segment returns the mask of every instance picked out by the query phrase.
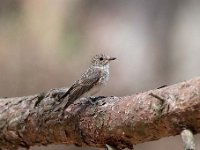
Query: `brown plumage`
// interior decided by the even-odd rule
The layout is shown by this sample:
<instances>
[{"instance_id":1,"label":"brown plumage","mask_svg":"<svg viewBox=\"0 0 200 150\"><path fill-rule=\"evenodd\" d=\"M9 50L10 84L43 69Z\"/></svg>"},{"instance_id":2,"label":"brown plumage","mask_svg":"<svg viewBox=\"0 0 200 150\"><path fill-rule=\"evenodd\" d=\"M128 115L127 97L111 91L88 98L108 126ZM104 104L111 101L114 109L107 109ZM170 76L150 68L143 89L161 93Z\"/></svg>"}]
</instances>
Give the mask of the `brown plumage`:
<instances>
[{"instance_id":1,"label":"brown plumage","mask_svg":"<svg viewBox=\"0 0 200 150\"><path fill-rule=\"evenodd\" d=\"M82 74L81 78L74 83L69 89L60 99L64 99L66 97L67 101L65 105L64 104L64 109L65 109L70 105L77 99L86 96L92 96L98 92L102 86L106 84L109 78L109 63L111 60L115 60L116 58L104 55L105 54L97 54L99 55L95 55L92 59L90 67L88 68L84 74Z\"/></svg>"}]
</instances>

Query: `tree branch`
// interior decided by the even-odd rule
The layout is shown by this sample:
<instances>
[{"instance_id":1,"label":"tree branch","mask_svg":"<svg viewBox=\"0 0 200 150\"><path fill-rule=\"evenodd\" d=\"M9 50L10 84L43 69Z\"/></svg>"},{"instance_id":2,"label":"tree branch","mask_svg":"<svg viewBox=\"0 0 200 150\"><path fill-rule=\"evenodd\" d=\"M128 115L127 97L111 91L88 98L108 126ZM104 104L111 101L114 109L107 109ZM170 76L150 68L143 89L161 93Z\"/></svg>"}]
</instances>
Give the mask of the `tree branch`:
<instances>
[{"instance_id":1,"label":"tree branch","mask_svg":"<svg viewBox=\"0 0 200 150\"><path fill-rule=\"evenodd\" d=\"M76 101L75 104L70 105L65 111L61 109L54 111L54 110L60 103L58 99L67 89L54 89L47 92L35 95L15 98L4 98L0 99L0 149L16 149L19 147L28 147L36 145L61 144L75 144L81 146L85 146L104 147L105 143L117 148L118 150L126 147L131 148L133 144L136 144L159 139L163 137L172 136L180 134L182 130L189 129L195 134L200 132L200 76L191 80L185 81L174 85L137 94L131 96L119 97L109 97L98 100L98 105L93 105L89 103L87 99L83 98Z\"/></svg>"}]
</instances>

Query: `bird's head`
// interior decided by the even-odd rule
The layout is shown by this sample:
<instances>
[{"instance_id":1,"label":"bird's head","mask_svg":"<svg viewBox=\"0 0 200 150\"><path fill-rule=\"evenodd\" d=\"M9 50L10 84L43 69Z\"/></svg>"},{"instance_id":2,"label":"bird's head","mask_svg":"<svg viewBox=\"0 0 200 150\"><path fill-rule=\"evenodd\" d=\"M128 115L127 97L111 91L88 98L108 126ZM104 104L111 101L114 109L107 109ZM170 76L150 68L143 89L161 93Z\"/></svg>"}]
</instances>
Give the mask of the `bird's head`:
<instances>
[{"instance_id":1,"label":"bird's head","mask_svg":"<svg viewBox=\"0 0 200 150\"><path fill-rule=\"evenodd\" d=\"M109 64L109 62L116 59L115 57L111 57L104 54L98 54L94 56L91 61L91 65L93 66L102 67Z\"/></svg>"}]
</instances>

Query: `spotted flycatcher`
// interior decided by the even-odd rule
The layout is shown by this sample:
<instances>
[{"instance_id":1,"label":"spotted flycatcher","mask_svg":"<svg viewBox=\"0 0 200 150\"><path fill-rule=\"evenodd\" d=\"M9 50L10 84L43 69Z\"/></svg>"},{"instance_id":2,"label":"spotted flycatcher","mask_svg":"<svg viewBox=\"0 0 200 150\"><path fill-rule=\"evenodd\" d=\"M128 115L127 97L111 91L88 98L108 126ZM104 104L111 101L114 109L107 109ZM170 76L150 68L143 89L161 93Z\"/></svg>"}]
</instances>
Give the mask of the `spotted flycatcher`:
<instances>
[{"instance_id":1,"label":"spotted flycatcher","mask_svg":"<svg viewBox=\"0 0 200 150\"><path fill-rule=\"evenodd\" d=\"M109 78L109 65L110 61L115 60L116 58L108 56L104 54L97 54L92 58L91 63L88 69L82 75L79 80L75 81L75 82L64 95L62 95L60 99L64 99L66 96L67 102L64 106L64 110L76 100L79 98L83 97L92 96L98 92L100 91L101 87L103 87L107 82Z\"/></svg>"}]
</instances>

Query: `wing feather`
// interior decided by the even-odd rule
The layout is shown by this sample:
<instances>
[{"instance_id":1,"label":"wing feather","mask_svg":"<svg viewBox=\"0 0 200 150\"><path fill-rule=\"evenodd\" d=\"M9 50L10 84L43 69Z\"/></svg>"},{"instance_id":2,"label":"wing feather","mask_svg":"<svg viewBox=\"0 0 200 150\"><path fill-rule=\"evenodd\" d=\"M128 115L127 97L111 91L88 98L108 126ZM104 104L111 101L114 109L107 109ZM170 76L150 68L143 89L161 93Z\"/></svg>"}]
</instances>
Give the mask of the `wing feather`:
<instances>
[{"instance_id":1,"label":"wing feather","mask_svg":"<svg viewBox=\"0 0 200 150\"><path fill-rule=\"evenodd\" d=\"M76 81L70 88L61 98L62 99L66 97L67 95L68 97L68 101L65 106L64 108L66 108L71 104L77 99L81 97L84 94L89 91L97 84L98 84L98 82L101 76L101 70L97 69L93 70L95 69L88 69L87 72L82 75L80 80Z\"/></svg>"}]
</instances>

